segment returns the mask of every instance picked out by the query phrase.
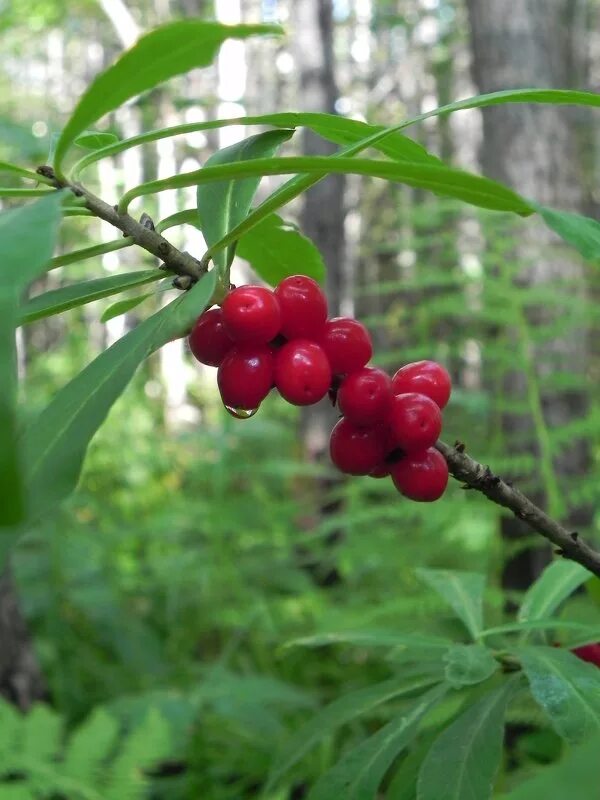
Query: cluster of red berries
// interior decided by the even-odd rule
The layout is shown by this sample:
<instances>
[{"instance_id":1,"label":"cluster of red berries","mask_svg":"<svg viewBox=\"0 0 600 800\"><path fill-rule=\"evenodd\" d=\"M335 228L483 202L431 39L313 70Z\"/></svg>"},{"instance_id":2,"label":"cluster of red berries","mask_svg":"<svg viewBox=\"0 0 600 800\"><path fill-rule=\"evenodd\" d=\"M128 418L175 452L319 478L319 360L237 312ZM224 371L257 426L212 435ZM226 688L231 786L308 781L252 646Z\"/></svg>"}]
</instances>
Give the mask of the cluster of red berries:
<instances>
[{"instance_id":1,"label":"cluster of red berries","mask_svg":"<svg viewBox=\"0 0 600 800\"><path fill-rule=\"evenodd\" d=\"M237 416L251 416L274 386L285 400L297 406L310 405L329 395L343 414L331 433L330 452L332 461L343 473L381 478L390 475L397 489L409 499L432 502L442 495L449 479L446 460L434 447L442 427L441 411L448 401L451 389L449 374L438 364L429 360L405 365L391 377L380 368L366 366L372 355L372 343L367 329L355 319L341 317L328 319L327 299L318 284L307 276L295 275L282 280L274 291L258 286L243 286L233 289L225 298L221 307L208 310L200 316L189 336L189 346L195 358L203 364L218 367L217 383L224 405Z\"/></svg>"}]
</instances>

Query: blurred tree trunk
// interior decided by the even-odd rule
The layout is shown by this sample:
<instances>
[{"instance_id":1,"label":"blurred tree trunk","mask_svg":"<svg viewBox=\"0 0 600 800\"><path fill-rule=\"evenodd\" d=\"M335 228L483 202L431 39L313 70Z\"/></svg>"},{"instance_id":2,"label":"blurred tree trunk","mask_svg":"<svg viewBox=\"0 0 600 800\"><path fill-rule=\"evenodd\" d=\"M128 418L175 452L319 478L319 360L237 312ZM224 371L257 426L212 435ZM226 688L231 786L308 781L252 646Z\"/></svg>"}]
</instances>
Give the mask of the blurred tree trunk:
<instances>
[{"instance_id":1,"label":"blurred tree trunk","mask_svg":"<svg viewBox=\"0 0 600 800\"><path fill-rule=\"evenodd\" d=\"M335 113L335 103L338 96L334 67L333 28L333 0L297 0L293 7L294 19L295 61L298 69L300 89L298 101L300 109L306 111ZM344 298L344 290L347 283L344 254L344 175L332 175L319 182L304 195L300 222L303 232L312 239L321 252L327 268L327 293L329 302L330 316L338 315ZM303 412L304 439L309 453L316 458L325 451L334 415L324 402ZM304 128L302 145L305 155L331 155L337 147Z\"/></svg>"},{"instance_id":2,"label":"blurred tree trunk","mask_svg":"<svg viewBox=\"0 0 600 800\"><path fill-rule=\"evenodd\" d=\"M20 608L18 599L10 568L6 568L0 576L0 694L25 711L33 702L44 697L46 693L45 686Z\"/></svg>"},{"instance_id":3,"label":"blurred tree trunk","mask_svg":"<svg viewBox=\"0 0 600 800\"><path fill-rule=\"evenodd\" d=\"M585 28L580 22L587 9L587 0L467 0L471 32L473 77L480 93L530 86L583 89L581 72L586 69L581 55L586 52ZM586 204L582 166L577 146L577 116L563 107L509 105L483 109L484 138L480 154L484 174L502 181L542 204L573 210L585 210ZM574 296L585 296L586 284L583 266L577 256L560 245L556 236L533 220L520 232L513 256L523 265L516 281L523 289L551 284L558 279L571 281ZM560 339L532 346L531 370L538 378L554 370L565 370L584 378L588 353L587 334L584 324L564 330ZM547 428L559 427L586 413L586 397L583 391L562 392L557 389L546 395L542 392L540 408ZM504 579L507 588L525 588L549 559L549 551L521 551L506 565ZM510 440L510 453L533 452L542 464L539 443L532 441L532 421L528 416L511 414L503 418L504 439ZM573 441L552 460L559 488L561 478L585 474L589 467L589 448L582 439ZM504 387L505 397L516 400L526 398L528 378L521 372L508 373ZM556 323L560 311L535 307L526 319L535 336L535 325ZM520 521L504 518L501 533L511 541L526 534ZM591 521L587 508L571 508L565 515L575 529ZM540 498L555 513L562 503L559 491L553 498L546 482Z\"/></svg>"}]
</instances>

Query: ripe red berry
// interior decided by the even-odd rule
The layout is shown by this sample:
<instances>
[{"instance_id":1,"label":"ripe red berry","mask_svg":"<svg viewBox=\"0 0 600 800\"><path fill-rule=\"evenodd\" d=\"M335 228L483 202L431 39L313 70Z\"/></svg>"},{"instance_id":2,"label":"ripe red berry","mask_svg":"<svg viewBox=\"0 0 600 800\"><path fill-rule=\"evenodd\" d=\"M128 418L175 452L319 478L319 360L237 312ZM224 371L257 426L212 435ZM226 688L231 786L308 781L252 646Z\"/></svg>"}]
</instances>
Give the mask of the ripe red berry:
<instances>
[{"instance_id":1,"label":"ripe red berry","mask_svg":"<svg viewBox=\"0 0 600 800\"><path fill-rule=\"evenodd\" d=\"M279 302L281 310L281 332L287 339L302 338L307 337L312 338L320 334L327 320L327 300L319 284L309 277L300 275L293 275L281 281L274 292Z\"/></svg>"},{"instance_id":2,"label":"ripe red berry","mask_svg":"<svg viewBox=\"0 0 600 800\"><path fill-rule=\"evenodd\" d=\"M189 336L188 341L191 352L198 361L209 366L219 366L230 349L234 346L234 342L225 330L222 315L222 311L219 307L204 312L197 320Z\"/></svg>"},{"instance_id":3,"label":"ripe red berry","mask_svg":"<svg viewBox=\"0 0 600 800\"><path fill-rule=\"evenodd\" d=\"M415 392L425 395L434 401L440 409L444 408L449 399L451 391L451 380L447 371L437 362L424 360L405 365L396 372L392 379L393 394L399 394Z\"/></svg>"},{"instance_id":4,"label":"ripe red berry","mask_svg":"<svg viewBox=\"0 0 600 800\"><path fill-rule=\"evenodd\" d=\"M380 479L389 476L390 472L391 464L388 464L385 460L380 462L376 467L369 472L369 477Z\"/></svg>"},{"instance_id":5,"label":"ripe red berry","mask_svg":"<svg viewBox=\"0 0 600 800\"><path fill-rule=\"evenodd\" d=\"M335 466L343 472L353 475L367 475L377 468L383 460L385 453L385 439L380 427L368 427L358 426L346 418L342 418L334 427L330 439L330 453L331 459Z\"/></svg>"},{"instance_id":6,"label":"ripe red berry","mask_svg":"<svg viewBox=\"0 0 600 800\"><path fill-rule=\"evenodd\" d=\"M225 406L235 409L252 410L256 409L272 388L274 367L272 351L268 345L238 345L231 350L224 359L219 368L217 375L217 381L222 400Z\"/></svg>"},{"instance_id":7,"label":"ripe red berry","mask_svg":"<svg viewBox=\"0 0 600 800\"><path fill-rule=\"evenodd\" d=\"M338 392L337 399L339 407L344 416L359 425L372 425L382 420L385 416L390 407L392 399L391 379L387 373L378 368L365 367L348 375L342 382Z\"/></svg>"},{"instance_id":8,"label":"ripe red berry","mask_svg":"<svg viewBox=\"0 0 600 800\"><path fill-rule=\"evenodd\" d=\"M572 651L577 657L585 661L600 667L600 643L593 643L574 648Z\"/></svg>"},{"instance_id":9,"label":"ripe red berry","mask_svg":"<svg viewBox=\"0 0 600 800\"><path fill-rule=\"evenodd\" d=\"M278 300L271 290L258 286L242 286L233 290L227 295L222 304L223 319L226 331L235 342L250 343L265 343L275 338L280 331L281 319L281 313Z\"/></svg>"},{"instance_id":10,"label":"ripe red berry","mask_svg":"<svg viewBox=\"0 0 600 800\"><path fill-rule=\"evenodd\" d=\"M295 339L282 346L275 354L274 382L283 398L292 404L302 406L316 403L326 395L331 383L331 370L326 356L322 348L317 344L305 339Z\"/></svg>"},{"instance_id":11,"label":"ripe red berry","mask_svg":"<svg viewBox=\"0 0 600 800\"><path fill-rule=\"evenodd\" d=\"M433 445L437 440L440 434L442 426L442 419L440 410L434 401L424 395L416 393L404 393L392 398L390 409L387 419L391 438L394 446L401 448L405 454L425 450Z\"/></svg>"},{"instance_id":12,"label":"ripe red berry","mask_svg":"<svg viewBox=\"0 0 600 800\"><path fill-rule=\"evenodd\" d=\"M422 502L431 502L440 498L444 492L448 482L448 468L444 457L434 448L430 448L424 451L405 456L390 466L390 473L397 490L409 499Z\"/></svg>"},{"instance_id":13,"label":"ripe red berry","mask_svg":"<svg viewBox=\"0 0 600 800\"><path fill-rule=\"evenodd\" d=\"M347 374L362 368L370 359L372 355L372 344L370 336L364 325L354 319L342 317L329 319L318 341L325 351L334 374Z\"/></svg>"}]
</instances>

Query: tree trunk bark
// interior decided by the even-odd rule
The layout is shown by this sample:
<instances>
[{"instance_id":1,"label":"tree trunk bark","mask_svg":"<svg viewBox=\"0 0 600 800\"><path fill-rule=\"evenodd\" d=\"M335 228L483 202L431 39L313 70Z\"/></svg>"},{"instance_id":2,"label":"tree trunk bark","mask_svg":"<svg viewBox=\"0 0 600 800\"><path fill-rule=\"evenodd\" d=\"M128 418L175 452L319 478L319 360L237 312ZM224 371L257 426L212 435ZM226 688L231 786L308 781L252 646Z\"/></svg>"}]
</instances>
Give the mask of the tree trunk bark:
<instances>
[{"instance_id":1,"label":"tree trunk bark","mask_svg":"<svg viewBox=\"0 0 600 800\"><path fill-rule=\"evenodd\" d=\"M585 51L579 14L586 12L586 0L466 0L471 30L472 72L479 91L485 93L509 88L532 87L570 88L576 82L581 88L583 61L578 55ZM577 144L577 116L564 107L509 105L483 109L483 141L480 156L484 173L507 184L540 203L565 209L584 211L587 202ZM516 283L524 290L568 279L576 296L585 297L586 283L582 262L559 243L557 237L540 224L532 222L520 231L513 257L522 265ZM588 355L587 332L584 325L567 329L560 338L543 344L534 343L531 352L532 373L527 379L523 372L508 373L503 386L507 397L524 400L533 374L538 379L553 370L567 370L583 379ZM561 476L584 475L589 466L589 446L581 439L558 454L545 452L542 444L531 440L532 420L524 415L506 415L503 420L504 435L511 440L510 451L535 452L557 477L553 490L547 481L541 492L543 501L556 514L563 502L557 489ZM538 409L547 428L559 427L586 413L586 395L581 391L542 393ZM507 563L504 578L506 587L522 589L530 583L549 558L549 552L525 551ZM526 323L533 332L538 324L551 325L559 319L560 310L536 307L527 313ZM587 525L591 519L587 508L561 509L573 527ZM526 533L518 520L504 519L501 532L510 541Z\"/></svg>"},{"instance_id":2,"label":"tree trunk bark","mask_svg":"<svg viewBox=\"0 0 600 800\"><path fill-rule=\"evenodd\" d=\"M46 689L19 605L17 594L10 568L8 566L0 576L0 695L24 710L28 709L32 703L46 697Z\"/></svg>"}]
</instances>

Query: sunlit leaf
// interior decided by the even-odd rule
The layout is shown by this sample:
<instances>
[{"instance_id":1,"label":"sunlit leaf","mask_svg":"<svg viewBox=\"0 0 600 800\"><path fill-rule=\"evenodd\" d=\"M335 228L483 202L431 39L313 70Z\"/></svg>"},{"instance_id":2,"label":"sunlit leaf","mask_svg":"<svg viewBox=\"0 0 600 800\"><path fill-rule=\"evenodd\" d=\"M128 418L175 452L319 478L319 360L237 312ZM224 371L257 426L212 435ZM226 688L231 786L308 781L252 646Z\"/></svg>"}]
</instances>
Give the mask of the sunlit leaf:
<instances>
[{"instance_id":1,"label":"sunlit leaf","mask_svg":"<svg viewBox=\"0 0 600 800\"><path fill-rule=\"evenodd\" d=\"M74 144L84 149L95 150L108 146L118 141L118 137L116 134L108 132L85 131L77 136L74 141Z\"/></svg>"},{"instance_id":2,"label":"sunlit leaf","mask_svg":"<svg viewBox=\"0 0 600 800\"><path fill-rule=\"evenodd\" d=\"M172 22L157 28L142 37L110 67L95 79L83 94L61 134L54 153L54 163L58 172L69 147L79 135L107 113L114 110L130 99L155 87L166 80L195 68L210 65L221 45L227 38L244 38L256 34L281 33L281 28L273 25L239 25L227 26L217 23L188 19Z\"/></svg>"}]
</instances>

